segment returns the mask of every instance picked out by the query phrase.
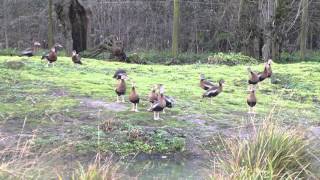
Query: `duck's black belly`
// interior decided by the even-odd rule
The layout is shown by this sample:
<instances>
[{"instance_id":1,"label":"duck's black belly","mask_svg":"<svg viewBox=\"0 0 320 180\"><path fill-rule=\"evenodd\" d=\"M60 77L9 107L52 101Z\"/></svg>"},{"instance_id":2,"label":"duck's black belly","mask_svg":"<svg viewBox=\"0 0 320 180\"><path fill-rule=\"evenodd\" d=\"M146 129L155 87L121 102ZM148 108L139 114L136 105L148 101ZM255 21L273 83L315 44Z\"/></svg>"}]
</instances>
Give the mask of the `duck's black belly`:
<instances>
[{"instance_id":1,"label":"duck's black belly","mask_svg":"<svg viewBox=\"0 0 320 180\"><path fill-rule=\"evenodd\" d=\"M157 106L153 108L153 111L159 112L163 111L164 107L158 106Z\"/></svg>"},{"instance_id":2,"label":"duck's black belly","mask_svg":"<svg viewBox=\"0 0 320 180\"><path fill-rule=\"evenodd\" d=\"M250 107L254 107L256 105L256 101L251 101L253 102L247 101L247 103Z\"/></svg>"},{"instance_id":3,"label":"duck's black belly","mask_svg":"<svg viewBox=\"0 0 320 180\"><path fill-rule=\"evenodd\" d=\"M213 92L215 93L211 93L207 96L210 97L214 97L218 95L220 93L218 92Z\"/></svg>"},{"instance_id":4,"label":"duck's black belly","mask_svg":"<svg viewBox=\"0 0 320 180\"><path fill-rule=\"evenodd\" d=\"M260 81L256 81L248 80L249 85L250 84L253 84L254 85L258 83Z\"/></svg>"},{"instance_id":5,"label":"duck's black belly","mask_svg":"<svg viewBox=\"0 0 320 180\"><path fill-rule=\"evenodd\" d=\"M120 92L116 90L114 91L116 92L118 96L124 95L125 93L125 91L121 92Z\"/></svg>"},{"instance_id":6,"label":"duck's black belly","mask_svg":"<svg viewBox=\"0 0 320 180\"><path fill-rule=\"evenodd\" d=\"M259 79L259 81L262 81L266 79L268 77L260 76Z\"/></svg>"},{"instance_id":7,"label":"duck's black belly","mask_svg":"<svg viewBox=\"0 0 320 180\"><path fill-rule=\"evenodd\" d=\"M140 99L138 97L137 99L131 100L130 101L131 103L138 104Z\"/></svg>"},{"instance_id":8,"label":"duck's black belly","mask_svg":"<svg viewBox=\"0 0 320 180\"><path fill-rule=\"evenodd\" d=\"M57 59L46 59L50 62L48 63L53 63L57 61Z\"/></svg>"}]
</instances>

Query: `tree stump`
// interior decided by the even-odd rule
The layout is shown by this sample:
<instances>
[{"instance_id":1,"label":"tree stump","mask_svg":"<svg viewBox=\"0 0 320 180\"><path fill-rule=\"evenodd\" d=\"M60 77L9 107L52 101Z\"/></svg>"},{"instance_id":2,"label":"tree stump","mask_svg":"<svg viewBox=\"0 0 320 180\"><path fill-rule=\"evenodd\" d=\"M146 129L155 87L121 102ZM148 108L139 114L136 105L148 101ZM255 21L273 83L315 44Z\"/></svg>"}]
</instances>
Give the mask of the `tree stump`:
<instances>
[{"instance_id":1,"label":"tree stump","mask_svg":"<svg viewBox=\"0 0 320 180\"><path fill-rule=\"evenodd\" d=\"M113 35L110 35L110 36L106 38L96 47L92 49L88 57L92 57L91 58L95 57L104 52L110 52L110 56L109 59L115 59L123 62L127 62L128 59L125 52L124 51L124 46L122 41L117 37Z\"/></svg>"}]
</instances>

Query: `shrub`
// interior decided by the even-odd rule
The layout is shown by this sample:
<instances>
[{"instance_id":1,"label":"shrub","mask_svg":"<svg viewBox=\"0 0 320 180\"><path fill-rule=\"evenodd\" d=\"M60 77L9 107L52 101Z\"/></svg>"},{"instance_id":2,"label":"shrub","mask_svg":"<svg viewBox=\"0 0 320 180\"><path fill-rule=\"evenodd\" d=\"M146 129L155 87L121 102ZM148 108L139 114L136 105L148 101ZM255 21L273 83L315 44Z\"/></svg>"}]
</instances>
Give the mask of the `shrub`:
<instances>
[{"instance_id":1,"label":"shrub","mask_svg":"<svg viewBox=\"0 0 320 180\"><path fill-rule=\"evenodd\" d=\"M231 179L247 180L248 179L289 179L310 178L311 172L311 161L312 157L309 151L309 142L304 139L304 135L296 130L280 128L280 127L272 123L268 123L257 129L257 134L246 140L236 140L236 142L227 142L228 157L221 159L221 162L223 166L224 173L228 175Z\"/></svg>"},{"instance_id":2,"label":"shrub","mask_svg":"<svg viewBox=\"0 0 320 180\"><path fill-rule=\"evenodd\" d=\"M253 64L258 62L257 60L248 56L243 55L240 53L224 53L220 52L215 54L208 52L199 53L187 52L180 53L177 58L173 58L170 51L159 51L152 50L148 51L133 52L127 54L128 58L127 62L131 63L140 64L165 64L165 65L184 64L205 63L216 64L235 65L242 64ZM109 59L105 54L101 54L94 58L99 59ZM87 58L89 53L85 51L86 52L81 52L81 55Z\"/></svg>"},{"instance_id":3,"label":"shrub","mask_svg":"<svg viewBox=\"0 0 320 180\"><path fill-rule=\"evenodd\" d=\"M175 64L188 64L199 63L222 64L228 65L247 64L253 64L258 62L257 60L248 56L243 55L240 53L218 53L214 54L210 53L198 53L200 54L190 52L180 53L177 58L174 59L171 55L171 52L167 51L163 51L159 52L157 51L146 51L144 52L140 52L129 55L129 62L133 63L144 64L164 64L168 65Z\"/></svg>"},{"instance_id":4,"label":"shrub","mask_svg":"<svg viewBox=\"0 0 320 180\"><path fill-rule=\"evenodd\" d=\"M136 53L134 53L128 56L128 62L131 63L142 64L146 64L149 63L145 60L140 58L140 56Z\"/></svg>"},{"instance_id":5,"label":"shrub","mask_svg":"<svg viewBox=\"0 0 320 180\"><path fill-rule=\"evenodd\" d=\"M248 64L255 64L259 62L255 59L251 57L243 55L240 53L218 53L211 56L209 56L208 59L208 63L211 64L220 64L231 65Z\"/></svg>"}]
</instances>

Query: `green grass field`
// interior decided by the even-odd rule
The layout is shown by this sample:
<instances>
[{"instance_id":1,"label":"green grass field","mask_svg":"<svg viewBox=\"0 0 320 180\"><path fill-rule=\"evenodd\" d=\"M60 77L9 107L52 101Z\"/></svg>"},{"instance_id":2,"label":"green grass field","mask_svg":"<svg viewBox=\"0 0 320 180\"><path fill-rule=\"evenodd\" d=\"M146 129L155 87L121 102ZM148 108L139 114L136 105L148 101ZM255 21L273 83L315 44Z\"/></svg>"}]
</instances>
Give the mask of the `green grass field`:
<instances>
[{"instance_id":1,"label":"green grass field","mask_svg":"<svg viewBox=\"0 0 320 180\"><path fill-rule=\"evenodd\" d=\"M5 137L24 134L28 137L33 135L30 152L48 152L55 148L59 147L59 156L48 163L64 162L63 156L73 154L78 161L86 161L90 155L98 153L111 153L123 157L141 152L148 154L170 154L181 153L184 157L209 151L219 151L219 146L210 138L215 136L235 134L232 129L248 125L252 121L247 114L248 109L246 103L248 74L245 65L230 66L201 64L168 66L162 65L142 65L84 59L84 66L74 66L69 57L59 57L55 67L46 67L46 63L40 60L40 57L27 58L3 56L0 59L0 127L1 135ZM320 108L320 66L314 62L302 62L291 64L272 64L274 75L260 84L257 94L258 101L257 108L257 116L253 119L257 123L261 123L271 112L275 119L279 122L289 126L302 125L307 127L319 124ZM116 96L114 91L116 80L112 79L113 73L119 68L126 69L131 80L136 82L138 92L142 99L139 108L140 112L136 113L130 112L131 105L126 96L127 104L115 104ZM168 109L166 114L161 114L163 121L153 121L153 113L145 111L149 106L147 97L152 86L160 83L165 85L165 94L174 97L177 102L173 109ZM214 98L213 105L209 100L201 98L203 91L199 86L199 75L202 73L215 82L223 78L226 82L223 93ZM252 65L252 70L263 71L263 64ZM9 68L13 64L19 64L23 63L21 67ZM130 82L128 82L127 95L130 90Z\"/></svg>"}]
</instances>

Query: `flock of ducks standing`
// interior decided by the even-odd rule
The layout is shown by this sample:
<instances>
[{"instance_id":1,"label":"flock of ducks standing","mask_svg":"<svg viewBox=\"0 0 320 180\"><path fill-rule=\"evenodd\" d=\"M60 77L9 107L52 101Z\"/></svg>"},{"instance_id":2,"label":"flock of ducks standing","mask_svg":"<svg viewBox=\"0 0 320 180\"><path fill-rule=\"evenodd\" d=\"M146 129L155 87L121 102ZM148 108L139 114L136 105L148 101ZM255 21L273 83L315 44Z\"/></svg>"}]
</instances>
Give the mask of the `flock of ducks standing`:
<instances>
[{"instance_id":1,"label":"flock of ducks standing","mask_svg":"<svg viewBox=\"0 0 320 180\"><path fill-rule=\"evenodd\" d=\"M249 109L248 113L251 114L255 114L255 106L257 103L256 91L259 83L272 76L272 71L271 64L274 62L270 59L264 64L264 68L263 72L258 72L258 73L251 70L251 68L248 68L249 75L249 79L248 82L249 86L248 91L249 89L249 94L247 98L247 103L249 107Z\"/></svg>"},{"instance_id":2,"label":"flock of ducks standing","mask_svg":"<svg viewBox=\"0 0 320 180\"><path fill-rule=\"evenodd\" d=\"M148 96L148 100L151 104L148 110L149 111L154 113L154 120L160 120L160 112L166 113L165 112L165 108L172 108L175 101L172 97L164 95L164 86L161 84L157 84L159 85L154 85L149 95ZM120 102L124 103L125 101L124 96L126 93L126 80L128 80L129 79L125 70L121 69L120 69L115 72L113 78L118 79L118 83L116 87L115 91L117 95L117 103L121 103ZM138 93L137 92L135 82L132 82L132 86L131 91L129 95L129 100L132 104L132 111L137 112L138 112L138 105L140 101L140 98Z\"/></svg>"},{"instance_id":3,"label":"flock of ducks standing","mask_svg":"<svg viewBox=\"0 0 320 180\"><path fill-rule=\"evenodd\" d=\"M256 90L259 83L272 76L272 72L271 65L273 61L270 59L264 64L264 68L263 72L255 72L248 68L249 76L248 84L248 88L249 94L247 98L247 103L249 107L248 114L255 114L255 107L257 103ZM161 83L157 85L154 85L148 97L149 102L151 103L150 107L148 111L154 112L154 120L160 120L160 112L165 112L165 108L172 108L175 101L172 97L164 95L164 87ZM214 84L214 83L206 79L202 73L200 76L200 87L205 91L202 96L204 98L209 98L212 105L212 98L217 96L223 91L223 87L225 83L224 79L219 80L218 84ZM129 79L125 70L120 69L115 72L113 77L119 81L115 90L117 97L117 102L125 102L124 97L126 90L126 83L125 81ZM132 89L129 95L129 100L132 104L132 111L138 112L138 106L140 98L136 90L135 82L132 82ZM121 101L119 100L121 97Z\"/></svg>"},{"instance_id":4,"label":"flock of ducks standing","mask_svg":"<svg viewBox=\"0 0 320 180\"><path fill-rule=\"evenodd\" d=\"M247 103L249 107L248 114L255 114L255 107L257 103L256 91L259 83L272 76L272 72L271 65L273 62L270 58L264 65L264 70L261 72L255 72L248 68L249 76L248 84L248 88L249 94L247 98ZM154 113L154 120L160 120L160 112L165 112L165 108L172 108L175 102L175 101L172 97L164 95L164 87L161 83L153 86L151 91L148 96L148 100L150 103L150 108L147 110ZM224 79L219 80L218 84L214 84L214 83L206 79L202 73L200 76L200 87L205 91L202 96L204 98L209 98L212 105L212 98L217 96L223 91L223 87L225 83ZM128 76L125 70L120 69L115 72L113 78L118 79L118 82L115 91L117 95L117 103L123 102L124 104L125 100L124 96L126 93L126 80L129 80ZM49 52L43 55L41 59L48 62L47 66L52 65L54 68L54 64L57 60L57 53L59 49L64 48L58 43L51 48ZM140 101L139 95L137 92L135 82L132 82L132 86L131 91L129 95L129 100L132 104L132 111L138 112L138 105ZM21 55L30 57L33 56L36 49L39 45L39 43L34 43L34 47L31 49L22 51ZM74 50L71 57L72 62L76 65L78 64L81 65L81 56Z\"/></svg>"}]
</instances>

